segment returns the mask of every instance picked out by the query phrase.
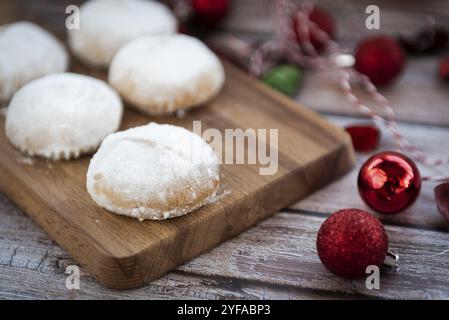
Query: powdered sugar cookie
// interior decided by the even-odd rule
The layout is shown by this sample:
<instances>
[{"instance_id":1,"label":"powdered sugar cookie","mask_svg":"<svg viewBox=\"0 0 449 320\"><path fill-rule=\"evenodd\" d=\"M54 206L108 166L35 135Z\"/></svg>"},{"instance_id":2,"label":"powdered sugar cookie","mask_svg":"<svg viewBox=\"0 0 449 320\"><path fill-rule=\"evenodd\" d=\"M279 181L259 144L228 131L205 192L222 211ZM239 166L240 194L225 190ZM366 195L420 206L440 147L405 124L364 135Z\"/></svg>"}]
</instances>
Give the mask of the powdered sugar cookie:
<instances>
[{"instance_id":1,"label":"powdered sugar cookie","mask_svg":"<svg viewBox=\"0 0 449 320\"><path fill-rule=\"evenodd\" d=\"M218 93L224 82L224 72L222 64L212 51L197 39L186 35L176 34L178 35L141 37L125 45L116 55L111 64L109 74L109 82L120 94L125 100L147 114L154 115L168 114L180 110L200 105Z\"/></svg>"},{"instance_id":2,"label":"powdered sugar cookie","mask_svg":"<svg viewBox=\"0 0 449 320\"><path fill-rule=\"evenodd\" d=\"M176 32L177 24L175 17L166 6L156 1L138 0L93 0L85 3L80 9L80 28L69 30L68 35L69 45L73 53L82 60L90 65L106 67L108 66L113 56L118 50L122 46L129 41L142 35L163 34Z\"/></svg>"},{"instance_id":3,"label":"powdered sugar cookie","mask_svg":"<svg viewBox=\"0 0 449 320\"><path fill-rule=\"evenodd\" d=\"M199 136L183 128L171 125L161 125L154 122L144 126L137 127L108 136L92 159L87 174L87 190L95 202L100 206L112 212L141 220L148 219L165 219L184 215L208 203L215 197L219 183L219 169L218 158L211 147Z\"/></svg>"},{"instance_id":4,"label":"powdered sugar cookie","mask_svg":"<svg viewBox=\"0 0 449 320\"><path fill-rule=\"evenodd\" d=\"M117 130L121 121L123 107L119 96L104 82L88 76L70 73L62 73L47 76L30 82L18 91L13 97L7 111L6 120L6 134L11 143L25 153L31 156L36 155L56 160L62 158L67 159L77 157L81 154L94 150L107 135Z\"/></svg>"},{"instance_id":5,"label":"powdered sugar cookie","mask_svg":"<svg viewBox=\"0 0 449 320\"><path fill-rule=\"evenodd\" d=\"M18 22L0 27L0 101L8 101L17 90L28 82L32 80L48 74L62 72L66 70L68 66L68 56L66 50L55 37L37 25L29 22Z\"/></svg>"}]
</instances>

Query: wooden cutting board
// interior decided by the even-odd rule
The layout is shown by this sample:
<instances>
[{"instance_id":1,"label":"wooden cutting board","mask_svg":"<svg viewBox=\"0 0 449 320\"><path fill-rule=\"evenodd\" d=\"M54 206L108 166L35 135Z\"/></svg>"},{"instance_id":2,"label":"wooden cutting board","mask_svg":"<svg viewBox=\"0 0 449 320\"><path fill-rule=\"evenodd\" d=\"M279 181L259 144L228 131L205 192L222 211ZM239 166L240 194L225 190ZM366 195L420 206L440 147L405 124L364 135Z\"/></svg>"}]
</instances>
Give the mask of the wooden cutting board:
<instances>
[{"instance_id":1,"label":"wooden cutting board","mask_svg":"<svg viewBox=\"0 0 449 320\"><path fill-rule=\"evenodd\" d=\"M242 128L263 129L278 129L278 172L273 175L259 175L259 165L221 165L221 192L226 193L218 201L185 216L165 221L139 221L110 213L97 206L87 193L85 186L85 176L90 157L86 156L78 160L55 162L39 159L27 159L10 145L4 133L4 116L0 121L0 189L32 218L100 282L109 287L125 289L141 286L147 281L157 278L182 263L206 251L292 203L304 197L340 176L352 167L354 160L350 139L343 130L334 126L316 114L251 78L228 63L224 63L227 79L224 89L215 99L206 105L189 113L183 118L171 117L152 119L128 109L125 113L122 129L144 124L153 121L176 124L191 129L193 120L201 120L203 129L216 128L222 132L226 129ZM92 73L80 66L73 66L72 71ZM106 78L102 72L95 72L95 76Z\"/></svg>"},{"instance_id":2,"label":"wooden cutting board","mask_svg":"<svg viewBox=\"0 0 449 320\"><path fill-rule=\"evenodd\" d=\"M30 159L23 156L8 143L4 131L4 117L0 117L0 189L41 226L66 250L102 283L109 287L126 289L141 286L147 281L157 278L177 266L243 231L261 220L309 194L340 176L350 169L355 161L350 140L343 130L334 126L313 112L265 86L229 64L224 62L227 78L225 87L218 97L206 105L189 113L184 118L170 117L151 119L128 108L125 112L122 129L144 124L153 121L176 124L191 129L193 120L201 120L202 129L215 128L223 133L225 129L278 129L278 170L275 175L267 176L259 175L259 165L221 165L221 185L220 192L226 194L217 201L186 216L164 221L139 221L110 213L98 207L89 196L85 187L85 177L90 155L74 161L53 162L42 159ZM71 1L48 1L35 5L34 1L8 1L0 7L0 23L22 20L31 20L45 27L64 39L65 6ZM73 59L71 71L88 74L105 80L107 75L103 71L87 69Z\"/></svg>"}]
</instances>

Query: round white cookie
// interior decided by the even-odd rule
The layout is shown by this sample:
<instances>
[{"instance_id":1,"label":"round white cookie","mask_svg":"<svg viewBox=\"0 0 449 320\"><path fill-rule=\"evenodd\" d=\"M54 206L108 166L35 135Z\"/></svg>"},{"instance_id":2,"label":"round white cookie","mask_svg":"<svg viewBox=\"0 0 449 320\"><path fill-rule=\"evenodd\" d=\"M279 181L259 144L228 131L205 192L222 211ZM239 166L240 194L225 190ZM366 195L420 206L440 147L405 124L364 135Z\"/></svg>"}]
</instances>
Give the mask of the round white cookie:
<instances>
[{"instance_id":1,"label":"round white cookie","mask_svg":"<svg viewBox=\"0 0 449 320\"><path fill-rule=\"evenodd\" d=\"M6 134L12 144L28 155L32 156L36 155L56 160L74 158L97 148L105 137L119 128L123 111L123 106L120 98L115 91L102 81L88 76L70 73L60 73L51 75L32 81L19 90L13 97L8 108L6 116Z\"/></svg>"},{"instance_id":2,"label":"round white cookie","mask_svg":"<svg viewBox=\"0 0 449 320\"><path fill-rule=\"evenodd\" d=\"M160 115L169 114L179 110L201 105L219 92L223 85L225 77L223 67L216 55L197 39L186 35L168 35L142 37L132 41L119 50L111 64L109 72L109 82L120 94L125 100L140 110L150 115Z\"/></svg>"},{"instance_id":3,"label":"round white cookie","mask_svg":"<svg viewBox=\"0 0 449 320\"><path fill-rule=\"evenodd\" d=\"M74 54L86 63L94 66L107 67L115 53L127 42L142 35L163 34L176 32L177 26L176 18L166 6L158 2L143 0L93 0L87 2L80 7L80 28L68 30L68 40L70 48Z\"/></svg>"},{"instance_id":4,"label":"round white cookie","mask_svg":"<svg viewBox=\"0 0 449 320\"><path fill-rule=\"evenodd\" d=\"M150 124L115 133L106 138L90 163L87 174L87 189L93 200L100 206L112 212L141 220L148 219L160 220L180 216L188 213L208 203L215 198L219 183L219 169L218 158L211 147L199 136L183 128L171 125L162 125L155 123Z\"/></svg>"},{"instance_id":5,"label":"round white cookie","mask_svg":"<svg viewBox=\"0 0 449 320\"><path fill-rule=\"evenodd\" d=\"M66 70L68 66L68 55L65 49L54 36L37 25L29 22L18 22L0 27L0 101L8 101L17 90L30 81L48 74L62 72Z\"/></svg>"}]
</instances>

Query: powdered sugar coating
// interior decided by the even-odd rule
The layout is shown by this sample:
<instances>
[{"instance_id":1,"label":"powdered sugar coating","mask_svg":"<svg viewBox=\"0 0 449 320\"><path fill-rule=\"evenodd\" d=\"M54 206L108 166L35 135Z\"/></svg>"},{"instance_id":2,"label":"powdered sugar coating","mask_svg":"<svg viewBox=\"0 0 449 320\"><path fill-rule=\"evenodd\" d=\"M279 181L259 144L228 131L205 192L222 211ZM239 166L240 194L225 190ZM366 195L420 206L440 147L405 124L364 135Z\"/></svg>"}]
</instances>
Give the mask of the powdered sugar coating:
<instances>
[{"instance_id":1,"label":"powdered sugar coating","mask_svg":"<svg viewBox=\"0 0 449 320\"><path fill-rule=\"evenodd\" d=\"M13 97L7 111L6 120L6 134L12 144L25 153L32 156L36 155L56 160L61 159L75 158L84 153L94 150L106 136L118 129L122 118L123 108L120 98L107 84L100 80L82 75L70 73L60 73L51 75L32 81L19 90Z\"/></svg>"},{"instance_id":2,"label":"powdered sugar coating","mask_svg":"<svg viewBox=\"0 0 449 320\"><path fill-rule=\"evenodd\" d=\"M107 67L115 53L127 42L140 36L147 35L172 33L176 32L177 27L177 23L175 18L169 9L161 3L155 1L137 0L93 0L87 2L80 7L80 28L76 29L68 30L68 35L69 45L73 53L85 62L91 65L98 66Z\"/></svg>"},{"instance_id":3,"label":"powdered sugar coating","mask_svg":"<svg viewBox=\"0 0 449 320\"><path fill-rule=\"evenodd\" d=\"M218 93L222 87L225 79L223 67L216 55L197 39L186 35L176 34L178 35L169 35L141 37L132 41L119 50L111 64L109 74L109 82L120 94L125 100L142 111L151 115L169 114L179 110L200 105Z\"/></svg>"},{"instance_id":4,"label":"powdered sugar coating","mask_svg":"<svg viewBox=\"0 0 449 320\"><path fill-rule=\"evenodd\" d=\"M29 22L18 22L0 27L0 101L8 101L17 90L30 81L45 75L62 72L66 70L68 66L68 55L65 49L53 35L37 25Z\"/></svg>"},{"instance_id":5,"label":"powdered sugar coating","mask_svg":"<svg viewBox=\"0 0 449 320\"><path fill-rule=\"evenodd\" d=\"M219 183L219 169L218 158L211 147L199 136L183 128L171 125L151 123L150 124L109 135L103 142L98 151L91 160L87 174L87 190L95 202L100 206L112 212L142 220L147 219L165 219L184 215L206 204L215 197Z\"/></svg>"}]
</instances>

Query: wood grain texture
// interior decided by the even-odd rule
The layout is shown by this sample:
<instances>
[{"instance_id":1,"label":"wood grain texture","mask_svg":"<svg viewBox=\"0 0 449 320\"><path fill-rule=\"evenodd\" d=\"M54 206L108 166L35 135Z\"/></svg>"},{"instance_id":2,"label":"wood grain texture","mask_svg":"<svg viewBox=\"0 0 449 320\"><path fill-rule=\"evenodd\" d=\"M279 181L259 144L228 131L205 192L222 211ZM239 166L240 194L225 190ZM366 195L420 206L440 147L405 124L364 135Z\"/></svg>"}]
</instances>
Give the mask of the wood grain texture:
<instances>
[{"instance_id":1,"label":"wood grain texture","mask_svg":"<svg viewBox=\"0 0 449 320\"><path fill-rule=\"evenodd\" d=\"M246 229L291 203L309 194L348 171L353 165L353 152L349 138L344 131L332 125L317 115L252 79L235 68L225 63L227 80L224 89L213 101L182 118L172 117L152 119L127 109L125 113L122 130L147 123L151 120L180 125L190 129L194 120L201 121L203 130L210 128L218 129L224 135L225 129L277 129L279 134L278 155L278 170L274 175L264 176L259 174L260 165L221 165L221 184L224 191L230 193L217 201L186 216L161 222L148 221L140 222L125 217L113 215L98 207L88 195L85 186L85 179L89 158L85 157L75 161L50 163L37 158L32 165L20 162L21 154L8 143L4 130L4 118L0 123L0 144L3 150L0 156L0 188L52 236L63 247L77 260L81 262L101 283L113 288L129 288L141 286L146 282L159 277L179 264L190 259ZM79 72L89 71L75 64L72 70Z\"/></svg>"}]
</instances>

